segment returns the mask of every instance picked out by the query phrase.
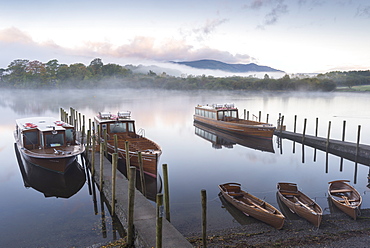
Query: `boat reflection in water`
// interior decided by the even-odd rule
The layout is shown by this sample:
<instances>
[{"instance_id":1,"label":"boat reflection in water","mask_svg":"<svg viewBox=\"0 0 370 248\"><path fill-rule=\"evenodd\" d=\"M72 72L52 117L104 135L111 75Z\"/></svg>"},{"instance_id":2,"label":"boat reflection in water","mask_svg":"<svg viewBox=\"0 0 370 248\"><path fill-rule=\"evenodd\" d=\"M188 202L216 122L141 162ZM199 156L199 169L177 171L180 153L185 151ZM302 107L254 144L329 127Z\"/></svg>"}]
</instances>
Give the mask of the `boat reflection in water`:
<instances>
[{"instance_id":1,"label":"boat reflection in water","mask_svg":"<svg viewBox=\"0 0 370 248\"><path fill-rule=\"evenodd\" d=\"M231 148L236 144L250 148L262 151L274 153L273 144L271 139L261 139L254 137L238 135L217 129L207 126L201 124L197 122L194 122L195 134L212 143L212 147L216 149L221 149L222 147Z\"/></svg>"},{"instance_id":2,"label":"boat reflection in water","mask_svg":"<svg viewBox=\"0 0 370 248\"><path fill-rule=\"evenodd\" d=\"M81 165L75 160L69 167L68 171L63 174L51 171L41 167L32 164L23 159L15 145L15 150L21 174L24 182L24 186L27 188L31 187L36 190L44 194L45 197L69 198L77 193L83 186L85 184L86 178L85 172Z\"/></svg>"},{"instance_id":3,"label":"boat reflection in water","mask_svg":"<svg viewBox=\"0 0 370 248\"><path fill-rule=\"evenodd\" d=\"M224 198L220 192L218 195L221 201L222 205L222 207L226 209L237 222L241 225L246 225L259 222L257 219L250 217L246 214L235 207Z\"/></svg>"},{"instance_id":4,"label":"boat reflection in water","mask_svg":"<svg viewBox=\"0 0 370 248\"><path fill-rule=\"evenodd\" d=\"M144 187L142 187L141 180L140 172L138 169L136 172L136 178L135 182L136 186L136 189L140 191L147 199L155 202L157 193L161 193L162 189L162 179L158 172L155 175L155 177L151 174L144 173L144 184L143 182ZM126 165L119 160L117 170L121 173L127 178L127 172Z\"/></svg>"}]
</instances>

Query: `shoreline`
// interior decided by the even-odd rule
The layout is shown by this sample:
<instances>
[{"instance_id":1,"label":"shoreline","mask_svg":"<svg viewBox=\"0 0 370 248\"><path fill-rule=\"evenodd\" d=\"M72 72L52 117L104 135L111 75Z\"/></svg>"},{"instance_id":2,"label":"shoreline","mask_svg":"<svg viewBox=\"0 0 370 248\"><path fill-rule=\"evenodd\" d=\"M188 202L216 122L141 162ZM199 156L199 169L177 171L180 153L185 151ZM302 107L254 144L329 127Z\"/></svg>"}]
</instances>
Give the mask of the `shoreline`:
<instances>
[{"instance_id":1,"label":"shoreline","mask_svg":"<svg viewBox=\"0 0 370 248\"><path fill-rule=\"evenodd\" d=\"M218 230L211 230L207 232L207 247L262 247L308 247L312 248L325 247L368 247L370 240L370 209L363 209L357 220L354 220L342 212L337 212L325 215L323 215L323 219L320 228L316 228L306 220L301 218L292 220L286 219L282 229L278 230L262 222L259 222L230 229ZM202 233L193 233L185 236L194 247L202 247Z\"/></svg>"}]
</instances>

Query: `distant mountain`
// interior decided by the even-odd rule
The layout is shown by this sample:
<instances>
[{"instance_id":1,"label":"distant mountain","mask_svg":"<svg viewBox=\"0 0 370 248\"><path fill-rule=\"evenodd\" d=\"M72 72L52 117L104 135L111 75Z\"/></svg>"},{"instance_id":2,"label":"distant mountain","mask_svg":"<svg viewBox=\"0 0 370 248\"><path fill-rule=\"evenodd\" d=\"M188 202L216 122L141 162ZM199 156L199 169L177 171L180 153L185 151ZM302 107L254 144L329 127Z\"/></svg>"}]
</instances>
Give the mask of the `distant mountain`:
<instances>
[{"instance_id":1,"label":"distant mountain","mask_svg":"<svg viewBox=\"0 0 370 248\"><path fill-rule=\"evenodd\" d=\"M279 70L266 66L260 66L254 63L246 64L229 64L214 60L198 60L196 61L192 61L176 62L170 61L173 63L189 66L194 68L203 69L219 70L229 72L241 73L246 72L285 72L280 70Z\"/></svg>"}]
</instances>

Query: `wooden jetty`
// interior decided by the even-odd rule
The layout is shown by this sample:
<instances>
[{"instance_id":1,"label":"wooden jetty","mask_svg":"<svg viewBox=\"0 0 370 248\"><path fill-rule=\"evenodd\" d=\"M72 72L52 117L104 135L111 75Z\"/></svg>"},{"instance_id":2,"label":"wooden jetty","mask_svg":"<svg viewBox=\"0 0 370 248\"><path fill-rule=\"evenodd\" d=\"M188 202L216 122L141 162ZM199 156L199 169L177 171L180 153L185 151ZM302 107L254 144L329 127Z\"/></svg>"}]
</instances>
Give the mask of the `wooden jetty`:
<instances>
[{"instance_id":1,"label":"wooden jetty","mask_svg":"<svg viewBox=\"0 0 370 248\"><path fill-rule=\"evenodd\" d=\"M134 243L135 247L156 247L156 207L139 191L135 189L134 207L135 206L133 219L134 229ZM108 209L111 209L112 203L112 188L114 184L116 189L115 196L115 214L127 232L128 228L129 209L127 200L129 196L129 182L122 173L117 172L115 183L112 179L112 164L105 156L103 159L103 171L102 169L103 182L101 191L104 195L108 205ZM162 247L193 247L186 239L170 222L163 218L162 235ZM93 167L93 181L99 185L101 172L99 163ZM90 151L85 158L89 161L93 159L96 161L100 161L100 154L98 153L92 154ZM89 163L90 170L92 170L90 162Z\"/></svg>"},{"instance_id":2,"label":"wooden jetty","mask_svg":"<svg viewBox=\"0 0 370 248\"><path fill-rule=\"evenodd\" d=\"M298 133L287 131L275 130L275 135L281 138L289 139L302 144L333 154L346 159L366 165L370 165L370 146L368 145L359 144L338 140L324 138L311 135L305 135Z\"/></svg>"}]
</instances>

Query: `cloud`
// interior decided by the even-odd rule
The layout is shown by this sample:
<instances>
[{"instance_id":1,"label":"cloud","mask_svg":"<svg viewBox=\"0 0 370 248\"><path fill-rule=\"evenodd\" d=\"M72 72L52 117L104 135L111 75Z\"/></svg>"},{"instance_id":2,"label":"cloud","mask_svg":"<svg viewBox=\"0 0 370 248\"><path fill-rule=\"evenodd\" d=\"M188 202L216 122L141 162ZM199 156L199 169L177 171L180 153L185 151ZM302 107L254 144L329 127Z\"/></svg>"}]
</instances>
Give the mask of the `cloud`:
<instances>
[{"instance_id":1,"label":"cloud","mask_svg":"<svg viewBox=\"0 0 370 248\"><path fill-rule=\"evenodd\" d=\"M14 27L13 27L1 30L0 31L0 41L10 43L16 42L17 43L32 43L33 41L31 37L27 34Z\"/></svg>"},{"instance_id":2,"label":"cloud","mask_svg":"<svg viewBox=\"0 0 370 248\"><path fill-rule=\"evenodd\" d=\"M359 6L357 10L357 14L355 15L362 17L370 18L370 5L366 6Z\"/></svg>"},{"instance_id":3,"label":"cloud","mask_svg":"<svg viewBox=\"0 0 370 248\"><path fill-rule=\"evenodd\" d=\"M205 24L202 27L193 29L193 32L199 34L203 35L207 35L213 32L216 28L217 27L228 21L228 19L211 19L213 20L207 19Z\"/></svg>"},{"instance_id":4,"label":"cloud","mask_svg":"<svg viewBox=\"0 0 370 248\"><path fill-rule=\"evenodd\" d=\"M257 60L246 54L232 54L229 52L211 48L206 46L196 48L188 44L185 39L176 39L172 38L162 39L146 36L138 36L134 37L128 42L118 46L108 42L86 42L82 45L73 49L60 46L52 41L42 42L36 42L27 34L16 28L8 28L10 29L0 30L0 50L3 51L0 60L0 68L4 67L14 60L19 59L37 60L42 62L46 62L52 59L56 59L61 63L66 63L68 64L80 62L85 64L98 57L106 61L118 61L131 64L148 62L185 61L205 59L213 59L228 63L249 63L253 62L257 63ZM217 21L210 21L206 23L201 32L205 33L213 31L211 30L227 20L219 20Z\"/></svg>"},{"instance_id":5,"label":"cloud","mask_svg":"<svg viewBox=\"0 0 370 248\"><path fill-rule=\"evenodd\" d=\"M288 5L284 3L286 2L283 0L253 0L251 4L247 5L244 6L244 8L255 10L262 10L266 9L267 13L264 15L264 19L262 24L257 27L263 29L263 27L268 25L272 25L278 22L279 18L285 14L288 13Z\"/></svg>"}]
</instances>

